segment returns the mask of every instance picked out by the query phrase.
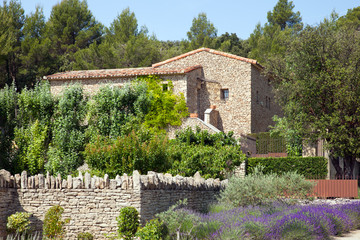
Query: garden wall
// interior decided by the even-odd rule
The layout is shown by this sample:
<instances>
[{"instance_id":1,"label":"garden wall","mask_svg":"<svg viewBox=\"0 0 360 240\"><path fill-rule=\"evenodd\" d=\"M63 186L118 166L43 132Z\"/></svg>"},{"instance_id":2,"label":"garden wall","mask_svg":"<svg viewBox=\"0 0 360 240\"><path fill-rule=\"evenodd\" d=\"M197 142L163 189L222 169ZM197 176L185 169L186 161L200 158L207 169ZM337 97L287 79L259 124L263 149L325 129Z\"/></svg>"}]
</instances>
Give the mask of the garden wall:
<instances>
[{"instance_id":1,"label":"garden wall","mask_svg":"<svg viewBox=\"0 0 360 240\"><path fill-rule=\"evenodd\" d=\"M180 199L187 198L189 207L196 210L202 210L215 200L216 195L227 182L211 179L205 180L198 174L190 178L186 178L178 176L173 177L169 174L159 174L151 171L146 175L141 175L136 171L130 176L118 176L114 179L109 179L106 174L104 178L92 177L88 174L74 178L70 176L65 180L60 177L39 175L28 177L26 172L12 176L4 170L0 170L0 237L4 237L6 233L6 225L7 217L18 211L25 211L34 214L31 218L34 228L41 231L45 213L52 205L61 205L64 209L63 217L72 219L66 227L67 234L66 239L76 239L77 233L86 231L93 234L96 239L105 239L104 234L116 233L117 227L116 218L119 214L119 210L125 206L134 206L139 212L142 223L152 218L155 214L166 210Z\"/></svg>"}]
</instances>

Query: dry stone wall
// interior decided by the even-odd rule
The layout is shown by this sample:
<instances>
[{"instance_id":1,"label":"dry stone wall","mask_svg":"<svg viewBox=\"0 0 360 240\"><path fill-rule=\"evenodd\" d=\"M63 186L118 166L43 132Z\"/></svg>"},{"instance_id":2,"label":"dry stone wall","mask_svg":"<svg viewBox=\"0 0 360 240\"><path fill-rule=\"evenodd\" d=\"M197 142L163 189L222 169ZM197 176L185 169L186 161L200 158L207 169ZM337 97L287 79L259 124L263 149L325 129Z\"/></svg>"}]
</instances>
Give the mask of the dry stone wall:
<instances>
[{"instance_id":1,"label":"dry stone wall","mask_svg":"<svg viewBox=\"0 0 360 240\"><path fill-rule=\"evenodd\" d=\"M221 181L217 179L203 179L198 173L193 177L172 176L168 174L162 174L150 172L146 175L141 175L136 171L130 176L125 175L111 179L106 175L102 178L96 176L92 177L86 172L84 176L74 177L68 176L65 180L58 176L43 175L27 176L26 172L13 176L4 170L0 170L0 238L6 236L6 225L7 217L16 212L23 211L32 213L31 221L36 230L41 231L45 213L51 206L59 205L64 208L63 218L70 218L70 222L66 227L66 239L76 239L77 234L81 232L91 232L96 239L105 239L105 234L116 233L117 227L116 219L121 208L127 206L133 206L139 211L142 224L153 218L155 214L166 210L178 201L187 198L189 207L196 210L202 210L215 201L217 193L226 185L227 181Z\"/></svg>"}]
</instances>

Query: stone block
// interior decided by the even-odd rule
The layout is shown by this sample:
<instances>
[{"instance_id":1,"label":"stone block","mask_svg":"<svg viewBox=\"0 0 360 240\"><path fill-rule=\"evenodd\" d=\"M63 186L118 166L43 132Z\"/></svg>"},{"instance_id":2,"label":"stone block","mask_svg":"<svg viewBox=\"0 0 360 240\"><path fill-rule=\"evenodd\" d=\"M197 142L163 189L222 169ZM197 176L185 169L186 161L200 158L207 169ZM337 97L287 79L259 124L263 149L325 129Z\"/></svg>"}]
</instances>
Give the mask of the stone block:
<instances>
[{"instance_id":1,"label":"stone block","mask_svg":"<svg viewBox=\"0 0 360 240\"><path fill-rule=\"evenodd\" d=\"M67 188L69 189L73 188L73 182L72 177L73 176L69 175L67 177Z\"/></svg>"},{"instance_id":2,"label":"stone block","mask_svg":"<svg viewBox=\"0 0 360 240\"><path fill-rule=\"evenodd\" d=\"M91 176L89 172L86 172L85 175L84 188L87 189L91 188Z\"/></svg>"},{"instance_id":3,"label":"stone block","mask_svg":"<svg viewBox=\"0 0 360 240\"><path fill-rule=\"evenodd\" d=\"M25 171L24 170L21 174L21 187L22 189L26 189L27 187L28 182L27 179L27 172Z\"/></svg>"},{"instance_id":4,"label":"stone block","mask_svg":"<svg viewBox=\"0 0 360 240\"><path fill-rule=\"evenodd\" d=\"M44 188L44 175L42 174L38 174L39 184L39 188L42 189Z\"/></svg>"}]
</instances>

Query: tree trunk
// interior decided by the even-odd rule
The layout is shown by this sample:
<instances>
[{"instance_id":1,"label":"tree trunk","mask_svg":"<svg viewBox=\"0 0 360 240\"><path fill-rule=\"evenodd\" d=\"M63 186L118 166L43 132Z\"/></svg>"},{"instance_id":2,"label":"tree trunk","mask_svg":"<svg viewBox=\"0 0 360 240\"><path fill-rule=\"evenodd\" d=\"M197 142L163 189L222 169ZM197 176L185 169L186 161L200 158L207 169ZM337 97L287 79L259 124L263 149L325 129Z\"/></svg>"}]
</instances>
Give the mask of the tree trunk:
<instances>
[{"instance_id":1,"label":"tree trunk","mask_svg":"<svg viewBox=\"0 0 360 240\"><path fill-rule=\"evenodd\" d=\"M333 165L336 171L335 179L343 179L343 173L344 173L342 168L340 167L339 162L339 157L335 157L332 150L330 150L329 159L330 157L331 162Z\"/></svg>"},{"instance_id":2,"label":"tree trunk","mask_svg":"<svg viewBox=\"0 0 360 240\"><path fill-rule=\"evenodd\" d=\"M347 179L352 179L354 178L353 174L355 163L355 158L351 155L348 155L344 156L344 178Z\"/></svg>"}]
</instances>

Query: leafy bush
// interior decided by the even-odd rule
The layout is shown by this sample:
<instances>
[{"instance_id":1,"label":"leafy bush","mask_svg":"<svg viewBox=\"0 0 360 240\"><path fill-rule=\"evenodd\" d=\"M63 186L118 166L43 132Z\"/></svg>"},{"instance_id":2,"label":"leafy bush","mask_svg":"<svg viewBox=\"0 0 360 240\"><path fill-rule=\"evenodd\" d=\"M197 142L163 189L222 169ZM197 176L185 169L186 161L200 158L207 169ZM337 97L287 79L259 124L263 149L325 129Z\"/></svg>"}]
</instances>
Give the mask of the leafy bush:
<instances>
[{"instance_id":1,"label":"leafy bush","mask_svg":"<svg viewBox=\"0 0 360 240\"><path fill-rule=\"evenodd\" d=\"M62 214L64 210L61 206L57 205L56 205L52 207L46 212L44 219L43 230L44 238L47 239L63 239L65 232L64 225L68 223L69 223L70 219L66 219L62 220Z\"/></svg>"},{"instance_id":2,"label":"leafy bush","mask_svg":"<svg viewBox=\"0 0 360 240\"><path fill-rule=\"evenodd\" d=\"M162 221L158 219L153 219L148 222L147 222L145 226L139 229L136 234L136 237L138 237L142 240L159 240L163 239L164 233L164 225Z\"/></svg>"},{"instance_id":3,"label":"leafy bush","mask_svg":"<svg viewBox=\"0 0 360 240\"><path fill-rule=\"evenodd\" d=\"M135 234L139 226L139 214L137 210L133 207L125 207L120 210L120 213L117 219L118 223L118 232L120 236L121 237L122 237L126 240L130 240Z\"/></svg>"},{"instance_id":4,"label":"leafy bush","mask_svg":"<svg viewBox=\"0 0 360 240\"><path fill-rule=\"evenodd\" d=\"M59 172L63 177L73 171L83 163L81 152L84 150L85 138L83 122L86 114L86 105L87 100L83 93L83 88L79 85L71 85L65 88L63 93L55 107L53 129L52 133L53 137L48 154L49 159L45 167L48 172L55 175Z\"/></svg>"},{"instance_id":5,"label":"leafy bush","mask_svg":"<svg viewBox=\"0 0 360 240\"><path fill-rule=\"evenodd\" d=\"M270 201L280 200L284 198L308 198L313 191L314 183L308 181L302 176L296 173L287 173L283 175L278 175L273 173L264 175L261 170L263 169L257 167L252 174L249 175L244 178L232 177L229 181L228 186L221 192L219 200L223 203L231 205L235 207L239 206L256 205L267 203Z\"/></svg>"},{"instance_id":6,"label":"leafy bush","mask_svg":"<svg viewBox=\"0 0 360 240\"><path fill-rule=\"evenodd\" d=\"M20 233L18 234L27 233L30 229L30 221L29 219L31 215L31 213L23 212L18 212L8 217L6 228L7 226L7 231L11 233Z\"/></svg>"},{"instance_id":7,"label":"leafy bush","mask_svg":"<svg viewBox=\"0 0 360 240\"><path fill-rule=\"evenodd\" d=\"M17 96L15 86L14 84L10 86L6 85L3 89L0 89L0 128L2 129L0 133L0 169L5 169L14 173L13 168L11 150L14 131L16 125L15 108L16 110Z\"/></svg>"},{"instance_id":8,"label":"leafy bush","mask_svg":"<svg viewBox=\"0 0 360 240\"><path fill-rule=\"evenodd\" d=\"M130 174L135 170L139 170L142 174L151 171L163 172L170 168L167 155L168 141L166 135L159 135L148 138L143 136L140 132L136 133L133 131L128 135L123 137L119 137L115 140L100 137L92 143L87 144L84 153L86 163L88 163L91 168L97 170L104 171L112 177L125 173Z\"/></svg>"},{"instance_id":9,"label":"leafy bush","mask_svg":"<svg viewBox=\"0 0 360 240\"><path fill-rule=\"evenodd\" d=\"M295 172L295 171L299 174L303 175L308 178L325 178L327 174L327 160L323 157L290 157L272 158L249 158L247 162L247 166L246 171L248 173L253 173L256 166L262 165L264 174L273 173L282 174L290 171Z\"/></svg>"},{"instance_id":10,"label":"leafy bush","mask_svg":"<svg viewBox=\"0 0 360 240\"><path fill-rule=\"evenodd\" d=\"M85 233L78 233L77 238L79 240L93 240L94 238L92 234L87 232L83 232Z\"/></svg>"},{"instance_id":11,"label":"leafy bush","mask_svg":"<svg viewBox=\"0 0 360 240\"><path fill-rule=\"evenodd\" d=\"M33 124L29 124L27 128L15 128L15 136L14 140L17 147L15 163L15 172L21 172L25 170L29 172L32 175L34 175L44 171L44 166L46 157L47 143L46 143L48 136L48 129L46 125L42 124L37 119Z\"/></svg>"},{"instance_id":12,"label":"leafy bush","mask_svg":"<svg viewBox=\"0 0 360 240\"><path fill-rule=\"evenodd\" d=\"M191 236L195 233L195 229L200 223L200 217L195 215L190 211L184 208L187 204L187 200L185 199L180 201L172 206L166 211L156 215L161 221L163 221L167 228L168 234L172 240L174 238L179 239L180 235L183 237L187 238Z\"/></svg>"}]
</instances>

